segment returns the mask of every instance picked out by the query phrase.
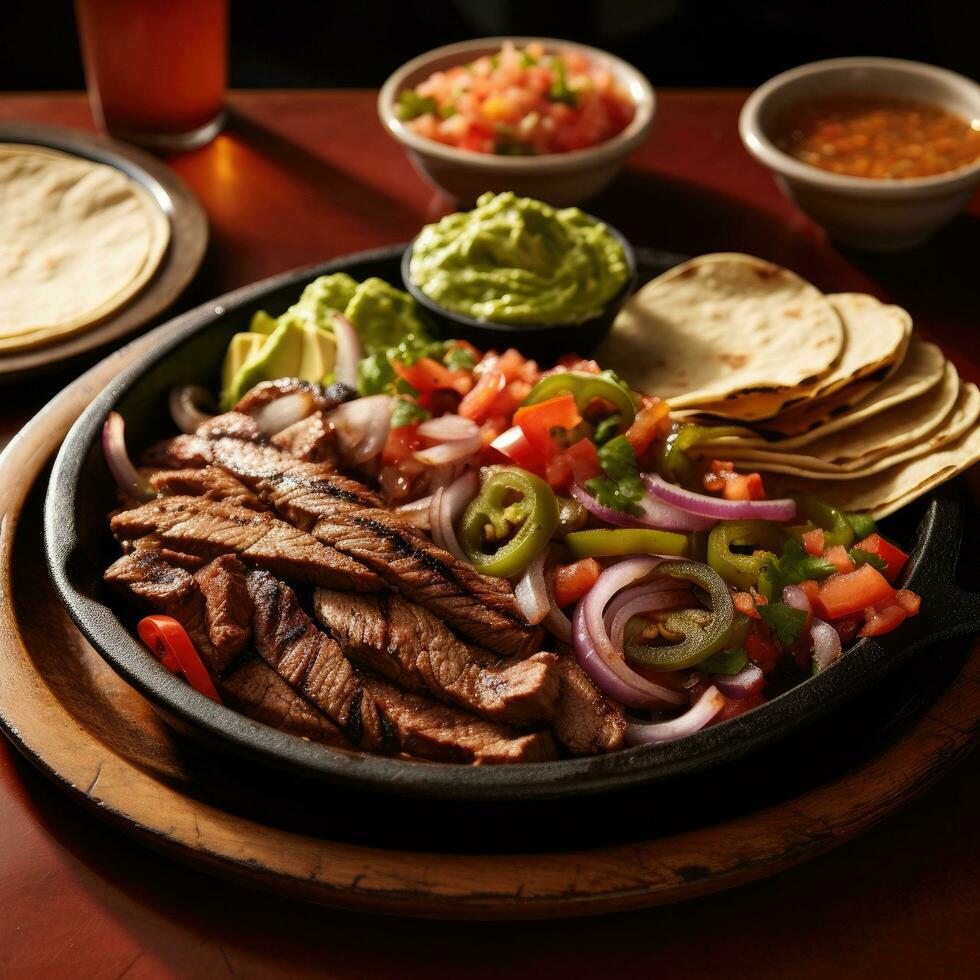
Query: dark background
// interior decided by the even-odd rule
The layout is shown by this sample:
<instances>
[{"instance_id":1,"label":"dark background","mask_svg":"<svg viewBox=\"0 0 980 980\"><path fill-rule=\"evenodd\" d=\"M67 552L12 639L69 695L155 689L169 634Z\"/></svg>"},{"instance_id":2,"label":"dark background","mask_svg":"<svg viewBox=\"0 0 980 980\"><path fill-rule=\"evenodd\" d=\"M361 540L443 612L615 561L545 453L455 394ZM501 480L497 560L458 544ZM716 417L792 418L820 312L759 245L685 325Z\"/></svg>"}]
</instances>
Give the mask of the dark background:
<instances>
[{"instance_id":1,"label":"dark background","mask_svg":"<svg viewBox=\"0 0 980 980\"><path fill-rule=\"evenodd\" d=\"M578 40L613 51L640 67L656 86L753 86L785 68L824 57L871 54L911 58L947 66L976 79L980 74L980 0L931 0L914 3L860 0L587 0L258 0L231 0L231 85L238 87L376 87L403 61L433 47L460 39L499 34L534 34ZM4 16L0 36L0 90L79 89L84 85L71 0L0 0ZM131 0L135 3L165 3L177 0Z\"/></svg>"}]
</instances>

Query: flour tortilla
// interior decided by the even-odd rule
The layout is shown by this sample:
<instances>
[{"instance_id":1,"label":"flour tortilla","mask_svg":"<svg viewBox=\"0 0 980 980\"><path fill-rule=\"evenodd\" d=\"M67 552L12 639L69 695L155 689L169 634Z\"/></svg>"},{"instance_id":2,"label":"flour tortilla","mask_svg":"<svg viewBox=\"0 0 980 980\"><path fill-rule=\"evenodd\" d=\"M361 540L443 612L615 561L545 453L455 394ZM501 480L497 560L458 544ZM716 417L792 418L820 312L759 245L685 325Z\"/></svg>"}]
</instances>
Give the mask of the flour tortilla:
<instances>
[{"instance_id":1,"label":"flour tortilla","mask_svg":"<svg viewBox=\"0 0 980 980\"><path fill-rule=\"evenodd\" d=\"M92 325L119 309L146 284L158 267L169 241L169 220L146 190L115 168L37 147L0 144L0 351L30 348Z\"/></svg>"},{"instance_id":2,"label":"flour tortilla","mask_svg":"<svg viewBox=\"0 0 980 980\"><path fill-rule=\"evenodd\" d=\"M797 469L802 472L839 472L858 471L880 458L922 443L947 420L960 398L961 386L955 367L947 361L942 381L920 397L902 403L867 420L863 424L852 426L810 443L800 452L789 452L781 443L770 449L760 449L734 444L725 447L725 457L745 461L751 465L776 464Z\"/></svg>"},{"instance_id":3,"label":"flour tortilla","mask_svg":"<svg viewBox=\"0 0 980 980\"><path fill-rule=\"evenodd\" d=\"M841 509L850 512L870 512L875 519L881 519L899 510L943 483L968 470L980 460L980 427L975 425L959 438L927 454L898 464L862 479L847 481L816 481L786 480L782 489L805 489L821 495Z\"/></svg>"},{"instance_id":4,"label":"flour tortilla","mask_svg":"<svg viewBox=\"0 0 980 980\"><path fill-rule=\"evenodd\" d=\"M786 450L807 446L830 435L863 423L881 413L919 397L940 383L944 377L945 357L937 346L913 336L909 342L907 352L895 371L882 382L858 382L840 389L828 397L815 400L762 425L770 439L761 436L737 440L739 445Z\"/></svg>"},{"instance_id":5,"label":"flour tortilla","mask_svg":"<svg viewBox=\"0 0 980 980\"><path fill-rule=\"evenodd\" d=\"M916 443L865 463L855 468L830 471L808 471L780 460L746 460L743 466L768 473L776 473L797 476L806 481L810 480L822 483L833 481L851 481L882 472L908 460L931 455L946 445L955 442L976 426L980 413L980 392L972 383L961 383L958 398L952 410L939 427L926 438Z\"/></svg>"},{"instance_id":6,"label":"flour tortilla","mask_svg":"<svg viewBox=\"0 0 980 980\"><path fill-rule=\"evenodd\" d=\"M596 355L598 362L616 371L638 389L668 400L673 408L700 408L710 404L714 414L747 421L774 416L785 403L813 390L839 357L844 347L844 327L830 303L816 288L790 271L749 255L721 253L698 257L671 270L646 285L626 305Z\"/></svg>"}]
</instances>

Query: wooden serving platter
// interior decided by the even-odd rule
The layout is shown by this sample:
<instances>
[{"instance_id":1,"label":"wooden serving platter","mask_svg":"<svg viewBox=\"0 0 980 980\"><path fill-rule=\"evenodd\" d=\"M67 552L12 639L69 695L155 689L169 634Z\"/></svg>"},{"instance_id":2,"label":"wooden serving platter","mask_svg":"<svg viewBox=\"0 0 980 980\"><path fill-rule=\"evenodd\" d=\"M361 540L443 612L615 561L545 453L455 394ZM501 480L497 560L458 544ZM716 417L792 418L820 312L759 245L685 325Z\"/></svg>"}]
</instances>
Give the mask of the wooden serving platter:
<instances>
[{"instance_id":1,"label":"wooden serving platter","mask_svg":"<svg viewBox=\"0 0 980 980\"><path fill-rule=\"evenodd\" d=\"M103 361L52 401L9 446L0 467L0 724L22 752L81 803L112 824L183 861L260 888L332 905L393 914L450 918L526 918L590 914L672 902L762 877L817 855L876 823L929 784L973 745L980 722L980 646L970 642L932 651L890 676L879 688L795 739L723 768L637 793L562 803L469 806L378 798L305 783L247 761L213 755L172 730L83 640L55 599L44 564L40 519L46 464L80 410L111 378L158 338L151 333Z\"/></svg>"}]
</instances>

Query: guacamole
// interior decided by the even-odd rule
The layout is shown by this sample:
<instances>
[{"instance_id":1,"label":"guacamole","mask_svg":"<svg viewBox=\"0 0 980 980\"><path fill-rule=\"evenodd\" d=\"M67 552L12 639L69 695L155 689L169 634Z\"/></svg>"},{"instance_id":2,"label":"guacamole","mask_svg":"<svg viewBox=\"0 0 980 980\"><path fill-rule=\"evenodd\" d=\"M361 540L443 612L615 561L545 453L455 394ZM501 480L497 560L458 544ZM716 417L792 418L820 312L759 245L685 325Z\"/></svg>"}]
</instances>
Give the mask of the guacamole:
<instances>
[{"instance_id":1,"label":"guacamole","mask_svg":"<svg viewBox=\"0 0 980 980\"><path fill-rule=\"evenodd\" d=\"M448 215L437 223L425 226L415 242L410 268L411 280L424 294L444 308L478 320L535 326L579 323L596 315L623 288L630 274L621 242L603 225L576 208L556 209L539 201L506 192L496 195L487 192L479 198L475 210Z\"/></svg>"}]
</instances>

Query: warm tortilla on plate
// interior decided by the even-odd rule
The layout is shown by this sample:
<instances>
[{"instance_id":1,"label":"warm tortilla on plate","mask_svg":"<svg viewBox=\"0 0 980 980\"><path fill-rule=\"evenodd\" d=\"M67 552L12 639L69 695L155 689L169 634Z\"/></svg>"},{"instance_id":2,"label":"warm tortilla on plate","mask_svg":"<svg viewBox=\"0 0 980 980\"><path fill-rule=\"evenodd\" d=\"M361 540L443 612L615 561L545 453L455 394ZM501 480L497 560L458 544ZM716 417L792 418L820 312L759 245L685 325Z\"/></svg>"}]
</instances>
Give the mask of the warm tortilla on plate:
<instances>
[{"instance_id":1,"label":"warm tortilla on plate","mask_svg":"<svg viewBox=\"0 0 980 980\"><path fill-rule=\"evenodd\" d=\"M823 496L838 507L849 512L870 512L875 519L881 519L895 512L936 487L964 472L980 460L980 427L974 426L959 438L933 451L861 479L848 481L810 481L786 479L781 485L780 492L790 489L805 489Z\"/></svg>"},{"instance_id":2,"label":"warm tortilla on plate","mask_svg":"<svg viewBox=\"0 0 980 980\"><path fill-rule=\"evenodd\" d=\"M898 405L919 397L941 382L944 375L945 359L940 349L934 344L912 337L904 357L893 374L881 383L860 381L840 389L828 397L818 399L780 415L777 419L765 422L760 428L773 438L767 439L762 436L737 440L738 445L762 448L778 446L780 450L806 446L831 434L850 428Z\"/></svg>"},{"instance_id":3,"label":"warm tortilla on plate","mask_svg":"<svg viewBox=\"0 0 980 980\"><path fill-rule=\"evenodd\" d=\"M142 288L157 269L169 241L170 229L167 217L146 190L117 169L39 147L5 144L0 145L0 351L32 347L91 326L120 308Z\"/></svg>"},{"instance_id":4,"label":"warm tortilla on plate","mask_svg":"<svg viewBox=\"0 0 980 980\"><path fill-rule=\"evenodd\" d=\"M598 362L618 372L638 389L668 400L674 408L700 408L709 403L716 414L748 421L772 416L786 403L813 389L836 361L844 346L844 327L829 301L813 286L790 271L760 259L736 253L721 253L697 257L671 270L644 286L626 305L596 355Z\"/></svg>"},{"instance_id":5,"label":"warm tortilla on plate","mask_svg":"<svg viewBox=\"0 0 980 980\"><path fill-rule=\"evenodd\" d=\"M816 471L842 472L859 470L881 457L923 442L949 417L960 397L961 386L955 367L948 361L942 381L918 398L901 403L863 422L816 440L797 452L789 452L781 443L765 450L732 442L725 446L726 458L745 461L751 465L773 463L796 468L803 472ZM704 453L718 450L705 448Z\"/></svg>"},{"instance_id":6,"label":"warm tortilla on plate","mask_svg":"<svg viewBox=\"0 0 980 980\"><path fill-rule=\"evenodd\" d=\"M819 482L855 480L881 472L907 460L933 454L942 447L957 440L975 426L980 415L980 392L975 384L963 382L960 386L958 397L952 411L930 435L911 445L868 461L860 461L860 465L852 468L836 467L832 470L808 470L779 458L744 460L745 464L753 469L768 473L781 473Z\"/></svg>"}]
</instances>

